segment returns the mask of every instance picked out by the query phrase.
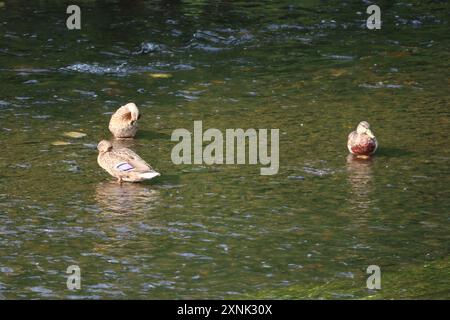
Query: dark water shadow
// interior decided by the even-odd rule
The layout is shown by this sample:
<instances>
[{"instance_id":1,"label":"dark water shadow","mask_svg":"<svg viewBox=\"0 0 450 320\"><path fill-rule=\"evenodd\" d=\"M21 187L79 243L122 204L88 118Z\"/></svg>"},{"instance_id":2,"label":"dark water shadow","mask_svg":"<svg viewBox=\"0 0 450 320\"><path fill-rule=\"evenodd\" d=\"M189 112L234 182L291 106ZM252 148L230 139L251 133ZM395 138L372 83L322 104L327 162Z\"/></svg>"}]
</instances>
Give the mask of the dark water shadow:
<instances>
[{"instance_id":1,"label":"dark water shadow","mask_svg":"<svg viewBox=\"0 0 450 320\"><path fill-rule=\"evenodd\" d=\"M147 130L143 129L139 129L136 136L136 139L155 140L161 139L162 140L170 140L171 138L171 136L170 135L154 131Z\"/></svg>"},{"instance_id":2,"label":"dark water shadow","mask_svg":"<svg viewBox=\"0 0 450 320\"><path fill-rule=\"evenodd\" d=\"M377 150L375 156L378 157L406 157L411 156L415 154L413 151L391 147L382 147Z\"/></svg>"},{"instance_id":3,"label":"dark water shadow","mask_svg":"<svg viewBox=\"0 0 450 320\"><path fill-rule=\"evenodd\" d=\"M179 175L164 175L162 172L161 176L156 177L150 180L145 181L141 182L142 185L146 185L149 186L154 185L155 187L159 186L163 186L168 184L172 185L173 184L177 184L181 181Z\"/></svg>"}]
</instances>

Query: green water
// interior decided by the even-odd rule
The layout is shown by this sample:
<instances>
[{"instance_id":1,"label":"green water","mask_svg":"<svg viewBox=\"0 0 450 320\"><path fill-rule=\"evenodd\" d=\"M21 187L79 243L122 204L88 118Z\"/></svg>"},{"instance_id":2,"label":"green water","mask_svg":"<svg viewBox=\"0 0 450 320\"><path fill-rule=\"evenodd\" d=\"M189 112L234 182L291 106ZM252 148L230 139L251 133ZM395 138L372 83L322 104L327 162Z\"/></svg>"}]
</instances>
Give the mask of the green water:
<instances>
[{"instance_id":1,"label":"green water","mask_svg":"<svg viewBox=\"0 0 450 320\"><path fill-rule=\"evenodd\" d=\"M67 31L65 1L1 1L0 11L0 298L176 299L183 298L450 298L450 238L449 57L449 2L379 1L383 23L381 31L365 29L366 5L363 1L282 1L275 3L258 1L185 1L78 1L82 11L82 30ZM170 155L175 143L169 139L176 128L193 129L193 121L202 119L204 129L211 128L276 128L280 130L280 169L276 176L260 176L260 165L173 165ZM107 126L112 111L130 101L137 103L143 115L138 135L131 147L163 174L148 183L118 185L96 164L96 143L110 136ZM346 137L362 119L370 122L381 146L371 161L360 162L347 158ZM81 291L68 291L66 268L72 264L81 267ZM377 264L381 269L381 290L366 289L366 267ZM62 136L67 131L85 132L85 138L73 139ZM167 74L167 78L153 78L151 74ZM71 144L53 145L58 141Z\"/></svg>"}]
</instances>

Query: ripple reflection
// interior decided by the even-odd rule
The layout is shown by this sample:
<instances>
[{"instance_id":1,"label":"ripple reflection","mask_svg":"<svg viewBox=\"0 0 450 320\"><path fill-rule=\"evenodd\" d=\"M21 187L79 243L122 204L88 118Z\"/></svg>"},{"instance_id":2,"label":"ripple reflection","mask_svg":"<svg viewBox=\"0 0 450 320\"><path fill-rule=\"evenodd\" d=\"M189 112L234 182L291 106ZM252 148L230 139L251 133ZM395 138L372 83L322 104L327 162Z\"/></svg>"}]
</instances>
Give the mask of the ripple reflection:
<instances>
[{"instance_id":1,"label":"ripple reflection","mask_svg":"<svg viewBox=\"0 0 450 320\"><path fill-rule=\"evenodd\" d=\"M97 184L95 198L102 210L102 214L115 215L133 215L145 213L155 208L159 197L159 191L154 189L149 186L141 184L124 184L120 185L115 182L110 181Z\"/></svg>"}]
</instances>

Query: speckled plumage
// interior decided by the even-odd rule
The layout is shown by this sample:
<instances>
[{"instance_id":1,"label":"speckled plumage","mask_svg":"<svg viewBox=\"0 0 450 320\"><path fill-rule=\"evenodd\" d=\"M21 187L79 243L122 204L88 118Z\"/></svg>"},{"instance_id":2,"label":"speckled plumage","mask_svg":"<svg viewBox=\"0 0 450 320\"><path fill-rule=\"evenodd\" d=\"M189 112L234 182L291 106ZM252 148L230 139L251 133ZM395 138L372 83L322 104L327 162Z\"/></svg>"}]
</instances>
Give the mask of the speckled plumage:
<instances>
[{"instance_id":1,"label":"speckled plumage","mask_svg":"<svg viewBox=\"0 0 450 320\"><path fill-rule=\"evenodd\" d=\"M99 165L111 175L116 178L120 182L124 181L129 182L139 182L144 180L148 180L160 175L147 163L133 151L127 148L114 149L110 141L103 140L98 145L99 154L97 160Z\"/></svg>"},{"instance_id":2,"label":"speckled plumage","mask_svg":"<svg viewBox=\"0 0 450 320\"><path fill-rule=\"evenodd\" d=\"M129 103L120 107L112 116L109 125L109 129L116 139L134 138L138 129L138 125L137 123L140 116L139 111L137 107L134 103Z\"/></svg>"},{"instance_id":3,"label":"speckled plumage","mask_svg":"<svg viewBox=\"0 0 450 320\"><path fill-rule=\"evenodd\" d=\"M356 131L351 132L348 137L347 147L350 152L351 153L359 157L364 158L368 157L374 154L378 147L378 143L376 138L370 129L369 122L363 121L359 123Z\"/></svg>"}]
</instances>

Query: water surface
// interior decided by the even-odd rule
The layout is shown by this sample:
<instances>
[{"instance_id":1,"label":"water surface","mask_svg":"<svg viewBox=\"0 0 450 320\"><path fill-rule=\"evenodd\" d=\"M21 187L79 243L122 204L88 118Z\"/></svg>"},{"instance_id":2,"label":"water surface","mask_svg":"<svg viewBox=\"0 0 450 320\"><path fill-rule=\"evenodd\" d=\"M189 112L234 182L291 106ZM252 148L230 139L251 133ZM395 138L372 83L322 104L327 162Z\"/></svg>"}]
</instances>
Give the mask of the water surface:
<instances>
[{"instance_id":1,"label":"water surface","mask_svg":"<svg viewBox=\"0 0 450 320\"><path fill-rule=\"evenodd\" d=\"M365 29L365 1L300 2L224 1L79 1L82 11L82 30L68 32L63 1L2 1L0 11L0 298L148 299L211 298L449 298L449 188L450 158L449 137L449 51L448 2L381 1L383 25L379 32ZM280 128L280 171L275 176L260 176L260 165L174 165L171 160L171 133L178 128L193 130L193 121L202 119L204 128ZM163 174L150 183L118 185L96 165L96 143L110 136L107 126L112 111L131 100L137 104L143 114L139 133L131 147ZM356 161L348 157L346 137L362 119L370 122L381 146L372 161ZM382 271L382 290L376 291L366 289L366 267L379 264ZM79 264L82 275L82 290L66 290L66 267ZM79 140L62 135L70 130L87 134Z\"/></svg>"}]
</instances>

